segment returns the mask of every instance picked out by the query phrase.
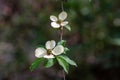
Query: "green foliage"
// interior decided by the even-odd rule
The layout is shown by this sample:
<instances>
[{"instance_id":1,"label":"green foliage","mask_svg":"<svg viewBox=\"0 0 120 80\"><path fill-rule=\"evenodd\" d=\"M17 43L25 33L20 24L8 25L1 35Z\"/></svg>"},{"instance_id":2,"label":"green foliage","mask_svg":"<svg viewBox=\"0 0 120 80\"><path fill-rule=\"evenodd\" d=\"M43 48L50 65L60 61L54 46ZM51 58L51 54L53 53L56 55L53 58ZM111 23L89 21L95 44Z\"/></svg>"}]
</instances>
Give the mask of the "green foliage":
<instances>
[{"instance_id":1,"label":"green foliage","mask_svg":"<svg viewBox=\"0 0 120 80\"><path fill-rule=\"evenodd\" d=\"M71 27L68 25L65 26L65 27L67 30L71 31Z\"/></svg>"},{"instance_id":2,"label":"green foliage","mask_svg":"<svg viewBox=\"0 0 120 80\"><path fill-rule=\"evenodd\" d=\"M55 59L47 59L47 61L44 66L47 68L48 68L53 66L55 62Z\"/></svg>"},{"instance_id":3,"label":"green foliage","mask_svg":"<svg viewBox=\"0 0 120 80\"><path fill-rule=\"evenodd\" d=\"M65 46L66 44L66 40L62 40L58 42L58 45L61 45Z\"/></svg>"},{"instance_id":4,"label":"green foliage","mask_svg":"<svg viewBox=\"0 0 120 80\"><path fill-rule=\"evenodd\" d=\"M120 38L112 38L111 40L110 38L110 43L114 45L120 46Z\"/></svg>"},{"instance_id":5,"label":"green foliage","mask_svg":"<svg viewBox=\"0 0 120 80\"><path fill-rule=\"evenodd\" d=\"M69 68L69 64L66 62L67 61L62 58L58 56L57 59L58 62L60 66L62 66L66 73L68 74Z\"/></svg>"},{"instance_id":6,"label":"green foliage","mask_svg":"<svg viewBox=\"0 0 120 80\"><path fill-rule=\"evenodd\" d=\"M68 63L71 65L76 66L77 68L77 64L72 60L68 57L64 55L60 55L62 56L58 56L63 59Z\"/></svg>"},{"instance_id":7,"label":"green foliage","mask_svg":"<svg viewBox=\"0 0 120 80\"><path fill-rule=\"evenodd\" d=\"M66 47L64 47L64 53L66 54L67 51L71 51Z\"/></svg>"},{"instance_id":8,"label":"green foliage","mask_svg":"<svg viewBox=\"0 0 120 80\"><path fill-rule=\"evenodd\" d=\"M43 60L43 58L39 58L37 59L31 64L30 69L32 71L39 67L40 64Z\"/></svg>"}]
</instances>

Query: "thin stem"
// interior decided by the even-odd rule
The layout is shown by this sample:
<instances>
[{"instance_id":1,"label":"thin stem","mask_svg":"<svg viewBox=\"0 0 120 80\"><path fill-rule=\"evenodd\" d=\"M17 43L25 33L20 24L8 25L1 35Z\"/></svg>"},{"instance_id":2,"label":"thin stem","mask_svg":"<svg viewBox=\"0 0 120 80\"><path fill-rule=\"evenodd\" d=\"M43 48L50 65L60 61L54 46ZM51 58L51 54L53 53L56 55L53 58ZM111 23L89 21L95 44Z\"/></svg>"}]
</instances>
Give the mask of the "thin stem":
<instances>
[{"instance_id":1,"label":"thin stem","mask_svg":"<svg viewBox=\"0 0 120 80\"><path fill-rule=\"evenodd\" d=\"M65 73L63 69L63 79L66 80L65 77Z\"/></svg>"},{"instance_id":2,"label":"thin stem","mask_svg":"<svg viewBox=\"0 0 120 80\"><path fill-rule=\"evenodd\" d=\"M61 27L60 30L60 40L64 39L63 38L63 27Z\"/></svg>"},{"instance_id":3,"label":"thin stem","mask_svg":"<svg viewBox=\"0 0 120 80\"><path fill-rule=\"evenodd\" d=\"M61 25L60 32L60 40L64 39L63 38L63 27ZM67 80L65 78L65 74L64 70L62 71L63 75L63 80Z\"/></svg>"},{"instance_id":4,"label":"thin stem","mask_svg":"<svg viewBox=\"0 0 120 80\"><path fill-rule=\"evenodd\" d=\"M63 6L64 2L62 0L61 2L61 8L63 12L64 10L64 4Z\"/></svg>"},{"instance_id":5,"label":"thin stem","mask_svg":"<svg viewBox=\"0 0 120 80\"><path fill-rule=\"evenodd\" d=\"M63 27L61 25L60 32L60 40L62 40L63 34ZM63 12L64 10L64 5L63 7L64 2L62 0L61 2L61 8Z\"/></svg>"},{"instance_id":6,"label":"thin stem","mask_svg":"<svg viewBox=\"0 0 120 80\"><path fill-rule=\"evenodd\" d=\"M60 32L60 40L64 39L63 38L63 27L61 25ZM61 8L63 12L64 10L64 3L65 2L61 1ZM65 74L64 70L62 71L63 75L63 80L67 80L65 78Z\"/></svg>"}]
</instances>

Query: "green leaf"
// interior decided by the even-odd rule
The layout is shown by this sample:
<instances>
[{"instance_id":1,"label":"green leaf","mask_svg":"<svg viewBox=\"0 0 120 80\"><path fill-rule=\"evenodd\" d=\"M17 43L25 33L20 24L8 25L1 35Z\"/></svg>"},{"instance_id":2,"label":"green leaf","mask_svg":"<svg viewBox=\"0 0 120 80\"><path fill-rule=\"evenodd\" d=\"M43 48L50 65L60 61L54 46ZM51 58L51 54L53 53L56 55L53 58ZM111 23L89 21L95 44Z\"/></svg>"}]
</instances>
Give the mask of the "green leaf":
<instances>
[{"instance_id":1,"label":"green leaf","mask_svg":"<svg viewBox=\"0 0 120 80\"><path fill-rule=\"evenodd\" d=\"M78 67L77 66L77 64L72 60L68 57L64 55L60 55L62 56L58 56L60 57L70 64L71 65Z\"/></svg>"},{"instance_id":2,"label":"green leaf","mask_svg":"<svg viewBox=\"0 0 120 80\"><path fill-rule=\"evenodd\" d=\"M65 60L58 56L57 59L60 66L62 66L66 73L68 74L69 69L69 65Z\"/></svg>"},{"instance_id":3,"label":"green leaf","mask_svg":"<svg viewBox=\"0 0 120 80\"><path fill-rule=\"evenodd\" d=\"M65 46L66 42L66 40L62 40L58 42L58 45L62 45Z\"/></svg>"},{"instance_id":4,"label":"green leaf","mask_svg":"<svg viewBox=\"0 0 120 80\"><path fill-rule=\"evenodd\" d=\"M65 27L67 30L71 31L71 27L68 25L65 26Z\"/></svg>"},{"instance_id":5,"label":"green leaf","mask_svg":"<svg viewBox=\"0 0 120 80\"><path fill-rule=\"evenodd\" d=\"M36 69L37 67L38 69L38 67L43 60L43 58L39 58L37 59L31 64L30 69L32 71Z\"/></svg>"},{"instance_id":6,"label":"green leaf","mask_svg":"<svg viewBox=\"0 0 120 80\"><path fill-rule=\"evenodd\" d=\"M67 51L71 51L66 47L64 47L64 53L66 54Z\"/></svg>"},{"instance_id":7,"label":"green leaf","mask_svg":"<svg viewBox=\"0 0 120 80\"><path fill-rule=\"evenodd\" d=\"M48 68L54 65L55 62L54 59L48 59L46 63L45 62L45 67Z\"/></svg>"},{"instance_id":8,"label":"green leaf","mask_svg":"<svg viewBox=\"0 0 120 80\"><path fill-rule=\"evenodd\" d=\"M114 39L110 39L109 42L114 45L120 46L120 38L112 38Z\"/></svg>"}]
</instances>

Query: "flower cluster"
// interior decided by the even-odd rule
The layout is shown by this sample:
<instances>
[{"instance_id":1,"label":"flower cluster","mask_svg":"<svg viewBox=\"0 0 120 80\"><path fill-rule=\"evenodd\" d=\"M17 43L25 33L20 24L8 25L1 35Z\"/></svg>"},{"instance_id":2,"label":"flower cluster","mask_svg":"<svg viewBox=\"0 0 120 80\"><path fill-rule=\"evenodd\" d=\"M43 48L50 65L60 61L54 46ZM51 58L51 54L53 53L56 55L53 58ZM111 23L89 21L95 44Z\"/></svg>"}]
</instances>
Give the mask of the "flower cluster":
<instances>
[{"instance_id":1,"label":"flower cluster","mask_svg":"<svg viewBox=\"0 0 120 80\"><path fill-rule=\"evenodd\" d=\"M75 62L66 56L65 54L69 49L66 47L65 46L66 41L65 40L61 40L57 43L56 44L55 40L51 40L46 42L44 47L38 47L35 51L35 57L37 57L37 58L32 64L30 67L31 71L32 71L37 68L42 61L46 62L45 63L45 67L47 67L47 68L52 66L54 65L56 61L54 60L57 60L60 66L62 66L66 73L68 73L69 68L69 64L75 66L77 66ZM67 17L67 13L64 11L63 11L57 16L59 17L57 17L53 15L50 16L50 20L52 21L51 24L52 27L55 28L60 28L58 29L63 30L63 26L64 27L69 30L71 30L69 26L68 25L68 21L65 21L65 20ZM46 60L43 59L47 59L47 63Z\"/></svg>"},{"instance_id":2,"label":"flower cluster","mask_svg":"<svg viewBox=\"0 0 120 80\"><path fill-rule=\"evenodd\" d=\"M52 20L51 25L54 29L55 28L59 28L67 25L68 23L68 21L64 21L67 17L67 13L64 11L60 13L58 17L58 19L56 16L52 15L50 17L51 22Z\"/></svg>"},{"instance_id":3,"label":"flower cluster","mask_svg":"<svg viewBox=\"0 0 120 80\"><path fill-rule=\"evenodd\" d=\"M53 40L49 41L47 41L45 45L46 49L45 48L41 48L41 47L36 49L35 52L35 56L39 58L43 57L46 58L55 58L55 56L62 54L64 51L64 47L61 45L57 45L56 47L56 42Z\"/></svg>"}]
</instances>

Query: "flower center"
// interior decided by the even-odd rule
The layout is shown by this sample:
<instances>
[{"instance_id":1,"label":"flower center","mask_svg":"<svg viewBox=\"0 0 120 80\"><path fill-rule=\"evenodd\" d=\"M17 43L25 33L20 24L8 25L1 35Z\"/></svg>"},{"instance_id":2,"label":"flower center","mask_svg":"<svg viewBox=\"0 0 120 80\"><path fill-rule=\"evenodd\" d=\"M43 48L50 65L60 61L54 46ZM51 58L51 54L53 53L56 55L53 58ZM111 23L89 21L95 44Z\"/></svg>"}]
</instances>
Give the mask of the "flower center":
<instances>
[{"instance_id":1,"label":"flower center","mask_svg":"<svg viewBox=\"0 0 120 80\"><path fill-rule=\"evenodd\" d=\"M60 24L63 22L60 20L58 20L57 23Z\"/></svg>"},{"instance_id":2,"label":"flower center","mask_svg":"<svg viewBox=\"0 0 120 80\"><path fill-rule=\"evenodd\" d=\"M52 50L50 49L47 50L47 55L48 55L52 54Z\"/></svg>"}]
</instances>

